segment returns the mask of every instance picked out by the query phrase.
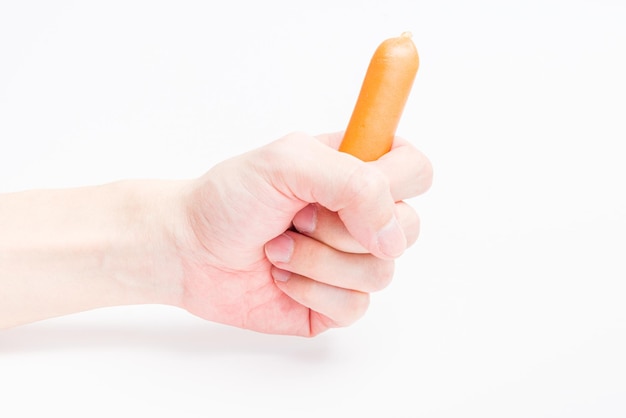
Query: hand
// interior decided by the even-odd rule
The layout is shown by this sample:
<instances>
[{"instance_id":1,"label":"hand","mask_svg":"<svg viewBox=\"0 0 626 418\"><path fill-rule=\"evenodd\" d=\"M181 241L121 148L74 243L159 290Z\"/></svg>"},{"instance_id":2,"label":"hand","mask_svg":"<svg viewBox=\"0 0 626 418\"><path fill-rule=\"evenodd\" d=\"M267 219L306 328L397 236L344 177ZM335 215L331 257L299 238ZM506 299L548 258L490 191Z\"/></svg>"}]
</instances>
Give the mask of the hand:
<instances>
[{"instance_id":1,"label":"hand","mask_svg":"<svg viewBox=\"0 0 626 418\"><path fill-rule=\"evenodd\" d=\"M363 315L368 305L369 292L380 290L390 282L393 271L393 261L418 237L419 221L415 212L401 200L420 194L430 187L432 171L429 161L403 139L396 139L392 150L378 161L365 163L351 156L336 151L341 135L326 135L316 138L301 134L291 134L266 146L219 164L193 183L186 195L185 211L188 221L176 239L182 267L182 295L178 304L193 313L206 319L262 332L313 336L332 327L349 325Z\"/></svg>"}]
</instances>

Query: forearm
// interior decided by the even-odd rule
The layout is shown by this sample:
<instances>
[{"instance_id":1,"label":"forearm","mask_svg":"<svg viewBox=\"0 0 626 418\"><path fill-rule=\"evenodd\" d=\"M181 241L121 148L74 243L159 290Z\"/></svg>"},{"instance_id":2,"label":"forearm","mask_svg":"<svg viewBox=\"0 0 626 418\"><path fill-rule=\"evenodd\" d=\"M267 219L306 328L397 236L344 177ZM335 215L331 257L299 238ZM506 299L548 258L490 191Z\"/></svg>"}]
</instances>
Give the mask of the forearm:
<instances>
[{"instance_id":1,"label":"forearm","mask_svg":"<svg viewBox=\"0 0 626 418\"><path fill-rule=\"evenodd\" d=\"M0 298L0 328L12 326L47 318L100 307L130 304L157 303L175 303L178 289L177 280L180 274L170 236L174 232L166 220L181 218L170 212L177 212L174 195L179 188L177 182L126 181L99 186L72 189L31 191L0 195Z\"/></svg>"}]
</instances>

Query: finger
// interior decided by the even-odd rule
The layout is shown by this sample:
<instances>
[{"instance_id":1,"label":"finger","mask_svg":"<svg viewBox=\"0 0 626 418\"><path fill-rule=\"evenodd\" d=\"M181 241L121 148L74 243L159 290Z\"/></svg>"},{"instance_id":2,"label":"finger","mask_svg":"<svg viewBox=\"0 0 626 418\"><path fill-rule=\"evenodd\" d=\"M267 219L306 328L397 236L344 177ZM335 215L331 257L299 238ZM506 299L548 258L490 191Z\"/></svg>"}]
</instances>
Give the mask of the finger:
<instances>
[{"instance_id":1,"label":"finger","mask_svg":"<svg viewBox=\"0 0 626 418\"><path fill-rule=\"evenodd\" d=\"M297 302L330 319L331 323L327 323L321 328L349 326L364 315L369 305L370 298L368 293L336 287L293 273L272 267L272 275L278 288ZM311 333L316 335L316 325L311 317ZM323 321L325 318L317 318Z\"/></svg>"},{"instance_id":2,"label":"finger","mask_svg":"<svg viewBox=\"0 0 626 418\"><path fill-rule=\"evenodd\" d=\"M405 200L419 195L425 192L431 187L433 178L433 170L432 165L428 158L403 138L396 137L391 150L387 153L377 160L370 163L386 174L388 178L391 188L391 192L395 200Z\"/></svg>"},{"instance_id":3,"label":"finger","mask_svg":"<svg viewBox=\"0 0 626 418\"><path fill-rule=\"evenodd\" d=\"M302 134L292 134L256 151L260 153L255 160L256 172L267 177L268 182L284 195L310 203L316 202L337 213L352 236L371 253L381 258L390 259L398 257L406 247L406 239L395 214L395 202L386 176L374 167L346 154L337 152L309 136Z\"/></svg>"},{"instance_id":4,"label":"finger","mask_svg":"<svg viewBox=\"0 0 626 418\"><path fill-rule=\"evenodd\" d=\"M297 213L293 220L293 225L300 233L304 234L340 251L354 253L367 253L366 249L352 237L337 214L316 204L310 204ZM407 240L407 246L413 245L418 238L420 227L420 221L418 216L414 209L409 205L403 202L396 202L396 215Z\"/></svg>"},{"instance_id":5,"label":"finger","mask_svg":"<svg viewBox=\"0 0 626 418\"><path fill-rule=\"evenodd\" d=\"M292 231L288 231L266 244L265 251L268 259L276 267L337 287L365 292L372 292L381 290L391 282L394 270L394 262L390 260L384 260L368 254L356 254L339 251L316 240Z\"/></svg>"},{"instance_id":6,"label":"finger","mask_svg":"<svg viewBox=\"0 0 626 418\"><path fill-rule=\"evenodd\" d=\"M411 206L406 203L401 201L401 202L396 203L397 212L399 213L399 220L405 233L407 241L407 247L416 243L420 233L421 222L418 214Z\"/></svg>"},{"instance_id":7,"label":"finger","mask_svg":"<svg viewBox=\"0 0 626 418\"><path fill-rule=\"evenodd\" d=\"M431 163L427 157L413 146L410 142L403 138L395 136L393 144L390 151L371 164L375 166L388 176L388 179L391 186L392 195L396 201L407 199L421 194L427 191L432 185L433 173L433 168ZM343 137L343 132L335 132L317 136L318 140L328 146L334 149L338 148Z\"/></svg>"}]
</instances>

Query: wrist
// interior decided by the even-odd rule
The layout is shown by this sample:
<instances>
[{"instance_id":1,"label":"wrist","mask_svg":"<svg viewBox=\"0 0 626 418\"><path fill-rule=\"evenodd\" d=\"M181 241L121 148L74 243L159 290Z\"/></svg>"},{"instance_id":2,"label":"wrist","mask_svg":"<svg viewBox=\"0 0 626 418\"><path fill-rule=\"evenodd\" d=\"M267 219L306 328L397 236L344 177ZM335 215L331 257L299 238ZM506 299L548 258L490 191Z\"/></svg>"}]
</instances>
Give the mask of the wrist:
<instances>
[{"instance_id":1,"label":"wrist","mask_svg":"<svg viewBox=\"0 0 626 418\"><path fill-rule=\"evenodd\" d=\"M179 233L185 226L181 224L186 219L184 201L185 181L133 180L115 183L108 185L118 191L112 194L120 196L119 222L115 236L103 253L103 268L106 274L122 291L121 304L158 304L179 305L183 287L183 272L181 260L178 251Z\"/></svg>"}]
</instances>

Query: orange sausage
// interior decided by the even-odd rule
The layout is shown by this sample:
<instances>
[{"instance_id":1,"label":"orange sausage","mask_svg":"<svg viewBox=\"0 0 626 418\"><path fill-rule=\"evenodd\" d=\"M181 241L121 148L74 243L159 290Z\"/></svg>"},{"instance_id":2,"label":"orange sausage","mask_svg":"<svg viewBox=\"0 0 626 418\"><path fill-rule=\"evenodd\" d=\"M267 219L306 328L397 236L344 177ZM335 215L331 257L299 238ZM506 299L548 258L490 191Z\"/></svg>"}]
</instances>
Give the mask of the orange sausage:
<instances>
[{"instance_id":1,"label":"orange sausage","mask_svg":"<svg viewBox=\"0 0 626 418\"><path fill-rule=\"evenodd\" d=\"M376 50L371 60L354 109L340 146L338 150L355 156L364 161L374 161L390 150L398 124L408 97L419 66L419 57L410 33L405 32L401 36L385 40Z\"/></svg>"}]
</instances>

